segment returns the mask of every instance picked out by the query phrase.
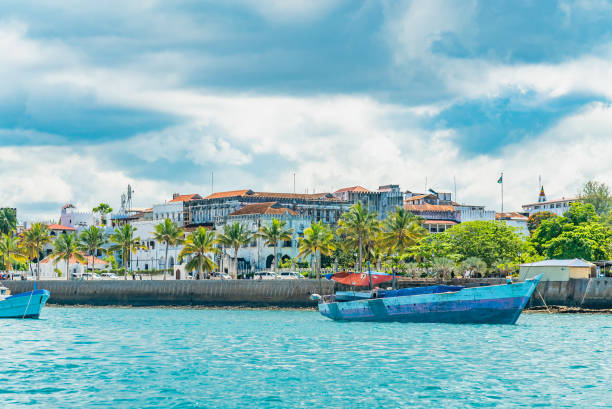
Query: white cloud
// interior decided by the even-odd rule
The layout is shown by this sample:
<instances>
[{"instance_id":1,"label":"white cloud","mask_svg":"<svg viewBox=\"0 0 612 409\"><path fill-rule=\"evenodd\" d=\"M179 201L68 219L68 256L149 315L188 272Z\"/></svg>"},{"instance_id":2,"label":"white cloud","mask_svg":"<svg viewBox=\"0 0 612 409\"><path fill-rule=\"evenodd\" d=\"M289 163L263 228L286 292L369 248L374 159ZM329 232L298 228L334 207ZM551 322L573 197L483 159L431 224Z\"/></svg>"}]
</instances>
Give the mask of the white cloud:
<instances>
[{"instance_id":1,"label":"white cloud","mask_svg":"<svg viewBox=\"0 0 612 409\"><path fill-rule=\"evenodd\" d=\"M379 184L398 183L405 189L422 190L427 176L429 186L451 191L453 176L457 178L459 200L499 208L497 177L500 170L505 171L506 209L518 210L521 204L536 199L537 175L543 176L549 196L572 195L586 179L612 180L612 167L608 158L612 149L612 113L609 104L595 104L561 121L551 129L523 143L505 147L500 155L463 156L452 129L433 131L422 127L420 121L435 114L450 101L419 107L384 103L363 95L286 96L245 93L221 93L209 90L180 88L174 79L153 75L144 67L133 65L110 69L88 65L78 54L60 43L29 40L25 25L0 26L0 52L15 53L0 63L0 73L10 73L15 81L3 81L0 86L9 92L19 83L30 90L67 87L85 91L107 106L153 110L183 118L183 123L161 131L145 133L118 142L110 142L87 147L0 147L2 178L0 182L0 203L18 206L33 203L74 201L78 206L87 209L102 201L117 203L121 191L129 184L135 185L137 206L146 206L163 201L174 191L207 193L209 180L186 180L180 184L129 175L128 170L105 159L119 150L143 162L162 159L170 162L187 161L196 165L214 165L217 189L249 188L288 191L292 186L292 171L297 173L297 190L326 190L358 184L375 189ZM478 98L498 95L509 88L535 91L539 97L545 98L581 92L612 96L612 65L606 55L600 57L586 57L554 65L535 65L501 66L478 60L440 60L439 70L458 98ZM401 22L398 40L409 59L427 53L429 45L442 32L460 28L469 15L469 8L457 17L454 9L432 4L425 11L408 8L408 19ZM274 169L270 163L256 163L256 158L266 156L284 158L292 169ZM442 14L441 21L431 23L437 8ZM28 130L19 130L23 136L34 135ZM10 137L8 131L1 131L0 137ZM56 218L57 214L46 214L42 217Z\"/></svg>"}]
</instances>

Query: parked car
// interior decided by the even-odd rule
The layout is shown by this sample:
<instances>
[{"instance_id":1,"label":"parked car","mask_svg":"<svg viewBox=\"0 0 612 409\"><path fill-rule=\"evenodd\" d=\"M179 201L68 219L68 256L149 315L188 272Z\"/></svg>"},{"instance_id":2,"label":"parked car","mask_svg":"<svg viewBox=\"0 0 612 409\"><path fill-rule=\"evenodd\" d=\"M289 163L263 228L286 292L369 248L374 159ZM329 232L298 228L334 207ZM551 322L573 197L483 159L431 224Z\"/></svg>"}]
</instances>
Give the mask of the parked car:
<instances>
[{"instance_id":1,"label":"parked car","mask_svg":"<svg viewBox=\"0 0 612 409\"><path fill-rule=\"evenodd\" d=\"M231 276L226 273L220 272L215 272L211 274L211 279L222 280L231 280L232 278Z\"/></svg>"},{"instance_id":2,"label":"parked car","mask_svg":"<svg viewBox=\"0 0 612 409\"><path fill-rule=\"evenodd\" d=\"M305 277L301 274L298 272L285 271L280 273L279 274L279 278L282 279L304 279Z\"/></svg>"},{"instance_id":3,"label":"parked car","mask_svg":"<svg viewBox=\"0 0 612 409\"><path fill-rule=\"evenodd\" d=\"M259 272L254 274L254 279L257 280L272 280L276 279L276 277L275 273L271 272Z\"/></svg>"},{"instance_id":4,"label":"parked car","mask_svg":"<svg viewBox=\"0 0 612 409\"><path fill-rule=\"evenodd\" d=\"M86 280L99 280L103 279L97 274L93 273L83 273L81 277L81 279Z\"/></svg>"},{"instance_id":5,"label":"parked car","mask_svg":"<svg viewBox=\"0 0 612 409\"><path fill-rule=\"evenodd\" d=\"M114 273L108 272L104 272L100 274L100 275L102 279L107 279L116 280L120 278Z\"/></svg>"}]
</instances>

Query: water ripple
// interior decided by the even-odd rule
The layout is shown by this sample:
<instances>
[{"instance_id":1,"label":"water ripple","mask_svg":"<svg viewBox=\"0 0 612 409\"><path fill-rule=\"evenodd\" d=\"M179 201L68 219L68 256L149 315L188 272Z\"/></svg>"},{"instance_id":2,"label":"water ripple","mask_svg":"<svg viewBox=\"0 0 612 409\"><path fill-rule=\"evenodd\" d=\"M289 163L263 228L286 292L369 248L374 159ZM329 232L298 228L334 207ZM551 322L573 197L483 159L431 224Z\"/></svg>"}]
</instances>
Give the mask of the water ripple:
<instances>
[{"instance_id":1,"label":"water ripple","mask_svg":"<svg viewBox=\"0 0 612 409\"><path fill-rule=\"evenodd\" d=\"M373 407L610 407L612 315L523 315L516 326L373 323L335 323L313 312L299 311L255 311L219 310L46 308L43 319L0 321L0 399L3 408L24 407L202 408Z\"/></svg>"}]
</instances>

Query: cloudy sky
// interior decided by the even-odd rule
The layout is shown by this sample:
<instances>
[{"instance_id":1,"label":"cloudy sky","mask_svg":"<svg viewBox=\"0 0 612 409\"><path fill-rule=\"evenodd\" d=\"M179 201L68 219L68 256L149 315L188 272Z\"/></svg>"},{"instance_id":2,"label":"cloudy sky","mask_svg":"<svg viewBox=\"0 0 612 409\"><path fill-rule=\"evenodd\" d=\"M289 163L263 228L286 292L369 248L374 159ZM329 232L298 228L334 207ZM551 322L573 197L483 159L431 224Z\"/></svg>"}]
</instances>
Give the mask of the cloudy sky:
<instances>
[{"instance_id":1,"label":"cloudy sky","mask_svg":"<svg viewBox=\"0 0 612 409\"><path fill-rule=\"evenodd\" d=\"M256 190L292 191L295 172L297 192L322 191L359 184L369 188L396 182L405 190L420 191L427 187L452 191L455 177L458 201L500 209L498 173L505 172L505 209L515 209L536 199L540 174L549 197L572 196L588 178L612 183L612 3L604 1L367 1L345 0L106 1L102 2L3 0L0 9L0 205L17 206L22 220L57 218L61 205L69 201L86 210L103 200L118 208L121 192L130 184L135 188L135 205L144 207L167 200L173 192L210 194L210 172L214 172L214 190L249 188Z\"/></svg>"}]
</instances>

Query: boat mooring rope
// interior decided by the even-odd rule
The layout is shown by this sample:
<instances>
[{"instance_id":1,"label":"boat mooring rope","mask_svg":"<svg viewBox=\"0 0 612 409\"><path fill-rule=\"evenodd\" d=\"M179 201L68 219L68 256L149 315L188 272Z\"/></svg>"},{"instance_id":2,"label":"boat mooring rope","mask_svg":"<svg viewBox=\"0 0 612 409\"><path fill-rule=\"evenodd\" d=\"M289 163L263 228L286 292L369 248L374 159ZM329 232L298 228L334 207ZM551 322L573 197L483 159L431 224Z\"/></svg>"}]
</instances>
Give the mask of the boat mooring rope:
<instances>
[{"instance_id":1,"label":"boat mooring rope","mask_svg":"<svg viewBox=\"0 0 612 409\"><path fill-rule=\"evenodd\" d=\"M28 300L28 303L24 312L24 314L22 318L22 319L26 319L25 318L27 314L27 309L29 308L30 302L34 291L33 289L30 293L30 296Z\"/></svg>"},{"instance_id":2,"label":"boat mooring rope","mask_svg":"<svg viewBox=\"0 0 612 409\"><path fill-rule=\"evenodd\" d=\"M591 283L593 279L589 277L589 281L586 288L581 301L580 307L582 308L584 303L585 298L587 294Z\"/></svg>"},{"instance_id":3,"label":"boat mooring rope","mask_svg":"<svg viewBox=\"0 0 612 409\"><path fill-rule=\"evenodd\" d=\"M536 285L536 291L540 297L548 313L552 313L547 305L545 300Z\"/></svg>"}]
</instances>

